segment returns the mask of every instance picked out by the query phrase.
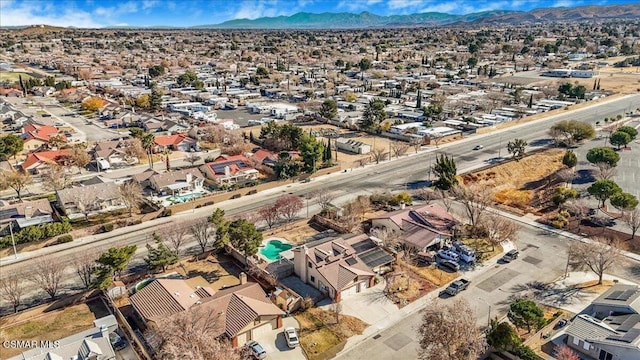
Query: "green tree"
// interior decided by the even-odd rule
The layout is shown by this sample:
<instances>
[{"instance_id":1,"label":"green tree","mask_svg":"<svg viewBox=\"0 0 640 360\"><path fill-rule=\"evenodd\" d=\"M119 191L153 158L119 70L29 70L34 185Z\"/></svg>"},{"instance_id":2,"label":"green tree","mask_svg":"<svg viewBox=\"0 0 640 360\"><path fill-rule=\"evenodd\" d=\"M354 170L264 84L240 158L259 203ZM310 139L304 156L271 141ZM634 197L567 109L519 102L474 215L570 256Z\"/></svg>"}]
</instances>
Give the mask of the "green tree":
<instances>
[{"instance_id":1,"label":"green tree","mask_svg":"<svg viewBox=\"0 0 640 360\"><path fill-rule=\"evenodd\" d=\"M163 239L155 233L152 234L153 238L156 244L155 248L152 244L145 244L148 251L148 256L144 258L147 265L151 270L155 270L159 268L164 272L167 266L175 264L178 262L178 258L173 251L172 251L163 243Z\"/></svg>"},{"instance_id":2,"label":"green tree","mask_svg":"<svg viewBox=\"0 0 640 360\"><path fill-rule=\"evenodd\" d=\"M126 246L109 248L107 252L101 254L97 260L98 267L96 269L97 278L93 286L99 289L105 289L112 284L115 277L119 276L122 271L126 268L135 253L137 249L137 245L130 245Z\"/></svg>"},{"instance_id":3,"label":"green tree","mask_svg":"<svg viewBox=\"0 0 640 360\"><path fill-rule=\"evenodd\" d=\"M448 190L458 183L456 176L457 172L457 168L453 156L449 157L444 154L442 154L436 157L436 162L433 168L433 170L438 179L435 183L435 186L439 189L444 190Z\"/></svg>"},{"instance_id":4,"label":"green tree","mask_svg":"<svg viewBox=\"0 0 640 360\"><path fill-rule=\"evenodd\" d=\"M510 351L520 346L522 342L516 331L509 323L505 322L500 323L496 320L492 320L490 329L487 334L487 341L495 350L502 351Z\"/></svg>"},{"instance_id":5,"label":"green tree","mask_svg":"<svg viewBox=\"0 0 640 360\"><path fill-rule=\"evenodd\" d=\"M562 159L562 163L569 168L572 168L576 166L578 161L577 156L573 151L569 150L567 151L566 151Z\"/></svg>"},{"instance_id":6,"label":"green tree","mask_svg":"<svg viewBox=\"0 0 640 360\"><path fill-rule=\"evenodd\" d=\"M544 326L546 322L543 310L538 307L533 301L525 299L517 299L510 304L509 311L507 315L510 321L518 328L526 328L528 332L531 332L531 328L538 330Z\"/></svg>"},{"instance_id":7,"label":"green tree","mask_svg":"<svg viewBox=\"0 0 640 360\"><path fill-rule=\"evenodd\" d=\"M587 153L586 157L589 162L593 164L604 163L609 164L612 168L616 166L620 158L619 154L612 149L608 147L597 147L589 150Z\"/></svg>"},{"instance_id":8,"label":"green tree","mask_svg":"<svg viewBox=\"0 0 640 360\"><path fill-rule=\"evenodd\" d=\"M261 233L256 228L254 224L249 222L245 219L239 219L230 223L228 230L230 244L236 249L243 253L246 262L247 257L255 255L258 251L258 249L262 242L263 238Z\"/></svg>"},{"instance_id":9,"label":"green tree","mask_svg":"<svg viewBox=\"0 0 640 360\"><path fill-rule=\"evenodd\" d=\"M229 239L229 233L228 235L229 227L229 221L225 217L225 211L217 207L208 218L208 221L213 224L216 228L216 241L219 245L218 247L220 248L228 243Z\"/></svg>"},{"instance_id":10,"label":"green tree","mask_svg":"<svg viewBox=\"0 0 640 360\"><path fill-rule=\"evenodd\" d=\"M381 123L386 119L385 104L382 100L378 99L372 99L366 106L362 119L359 124L360 128L364 130L370 130L375 131L379 130Z\"/></svg>"},{"instance_id":11,"label":"green tree","mask_svg":"<svg viewBox=\"0 0 640 360\"><path fill-rule=\"evenodd\" d=\"M635 140L638 134L638 131L634 128L630 126L623 126L619 128L618 127L617 132L622 132L626 133L630 135L632 141Z\"/></svg>"},{"instance_id":12,"label":"green tree","mask_svg":"<svg viewBox=\"0 0 640 360\"><path fill-rule=\"evenodd\" d=\"M470 68L471 69L475 68L478 62L478 59L475 57L470 57L467 61L467 63Z\"/></svg>"},{"instance_id":13,"label":"green tree","mask_svg":"<svg viewBox=\"0 0 640 360\"><path fill-rule=\"evenodd\" d=\"M616 131L615 133L611 135L609 141L612 145L617 146L619 150L621 147L625 147L632 141L632 137L626 132L620 131Z\"/></svg>"},{"instance_id":14,"label":"green tree","mask_svg":"<svg viewBox=\"0 0 640 360\"><path fill-rule=\"evenodd\" d=\"M525 155L525 151L527 144L526 140L516 138L512 141L509 141L507 145L507 149L510 154L518 161Z\"/></svg>"},{"instance_id":15,"label":"green tree","mask_svg":"<svg viewBox=\"0 0 640 360\"><path fill-rule=\"evenodd\" d=\"M327 99L322 103L321 107L320 112L319 112L322 117L328 119L333 119L337 114L337 103L332 99Z\"/></svg>"},{"instance_id":16,"label":"green tree","mask_svg":"<svg viewBox=\"0 0 640 360\"><path fill-rule=\"evenodd\" d=\"M324 145L320 142L313 136L305 134L301 137L300 142L299 150L303 163L303 170L306 172L312 173L316 171L318 165L322 164L322 156L324 152Z\"/></svg>"},{"instance_id":17,"label":"green tree","mask_svg":"<svg viewBox=\"0 0 640 360\"><path fill-rule=\"evenodd\" d=\"M566 146L570 146L577 142L593 138L595 135L595 128L590 124L581 122L574 120L565 120L557 123L550 128L549 134L553 137L557 144Z\"/></svg>"},{"instance_id":18,"label":"green tree","mask_svg":"<svg viewBox=\"0 0 640 360\"><path fill-rule=\"evenodd\" d=\"M611 196L610 201L612 205L616 208L621 211L630 211L637 207L639 202L637 198L633 195L629 193L620 192Z\"/></svg>"},{"instance_id":19,"label":"green tree","mask_svg":"<svg viewBox=\"0 0 640 360\"><path fill-rule=\"evenodd\" d=\"M605 201L614 195L621 192L621 189L614 181L606 179L602 179L594 182L587 190L590 194L597 198L601 203L600 207L604 206Z\"/></svg>"},{"instance_id":20,"label":"green tree","mask_svg":"<svg viewBox=\"0 0 640 360\"><path fill-rule=\"evenodd\" d=\"M55 87L56 84L55 77L51 76L47 76L44 81L44 85L47 86L51 87Z\"/></svg>"},{"instance_id":21,"label":"green tree","mask_svg":"<svg viewBox=\"0 0 640 360\"><path fill-rule=\"evenodd\" d=\"M163 94L162 91L153 88L151 94L149 98L149 106L151 110L157 110L161 108L162 102L162 98Z\"/></svg>"},{"instance_id":22,"label":"green tree","mask_svg":"<svg viewBox=\"0 0 640 360\"><path fill-rule=\"evenodd\" d=\"M161 65L156 65L151 67L150 67L148 71L150 77L153 78L163 75L165 72L165 68Z\"/></svg>"},{"instance_id":23,"label":"green tree","mask_svg":"<svg viewBox=\"0 0 640 360\"><path fill-rule=\"evenodd\" d=\"M190 70L184 73L179 76L178 75L177 82L178 86L183 87L187 86L191 86L191 85L198 80L197 75L192 71Z\"/></svg>"},{"instance_id":24,"label":"green tree","mask_svg":"<svg viewBox=\"0 0 640 360\"><path fill-rule=\"evenodd\" d=\"M364 72L368 70L372 67L372 62L370 59L366 58L362 58L358 64L359 68L361 72L361 79L364 80Z\"/></svg>"},{"instance_id":25,"label":"green tree","mask_svg":"<svg viewBox=\"0 0 640 360\"><path fill-rule=\"evenodd\" d=\"M152 134L148 133L144 133L144 134L141 139L141 143L142 147L146 152L147 155L150 168L153 168L153 149L155 145L155 136Z\"/></svg>"},{"instance_id":26,"label":"green tree","mask_svg":"<svg viewBox=\"0 0 640 360\"><path fill-rule=\"evenodd\" d=\"M340 59L337 59L335 63L335 66L341 68L342 66L343 68L345 64L344 60Z\"/></svg>"},{"instance_id":27,"label":"green tree","mask_svg":"<svg viewBox=\"0 0 640 360\"><path fill-rule=\"evenodd\" d=\"M12 156L15 157L19 153L23 151L24 145L23 139L19 136L14 134L8 134L8 135L0 137L0 159L6 160Z\"/></svg>"},{"instance_id":28,"label":"green tree","mask_svg":"<svg viewBox=\"0 0 640 360\"><path fill-rule=\"evenodd\" d=\"M269 72L267 68L263 66L258 66L256 71L256 75L259 76L263 77L267 77L269 76Z\"/></svg>"}]
</instances>

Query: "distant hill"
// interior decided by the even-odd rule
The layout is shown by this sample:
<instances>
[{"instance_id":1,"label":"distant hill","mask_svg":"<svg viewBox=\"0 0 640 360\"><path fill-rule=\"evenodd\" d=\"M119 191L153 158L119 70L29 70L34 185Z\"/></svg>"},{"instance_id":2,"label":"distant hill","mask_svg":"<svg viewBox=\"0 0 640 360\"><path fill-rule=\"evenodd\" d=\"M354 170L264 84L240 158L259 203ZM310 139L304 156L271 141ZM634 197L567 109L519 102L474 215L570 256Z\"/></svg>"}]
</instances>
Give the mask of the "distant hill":
<instances>
[{"instance_id":1,"label":"distant hill","mask_svg":"<svg viewBox=\"0 0 640 360\"><path fill-rule=\"evenodd\" d=\"M526 12L505 14L491 17L485 17L477 20L476 23L485 24L513 24L532 23L555 22L571 21L604 20L610 19L621 20L636 20L640 19L640 3L635 4L604 6L588 6L569 8L551 8L537 9Z\"/></svg>"},{"instance_id":2,"label":"distant hill","mask_svg":"<svg viewBox=\"0 0 640 360\"><path fill-rule=\"evenodd\" d=\"M194 29L343 29L391 27L434 26L469 23L478 24L512 24L559 21L579 21L599 19L640 19L640 4L629 4L627 5L593 6L566 8L554 8L536 9L528 12L499 10L457 15L436 12L383 16L365 12L357 14L351 13L311 13L301 12L288 16L268 17L253 19L236 19L217 24L195 26Z\"/></svg>"}]
</instances>

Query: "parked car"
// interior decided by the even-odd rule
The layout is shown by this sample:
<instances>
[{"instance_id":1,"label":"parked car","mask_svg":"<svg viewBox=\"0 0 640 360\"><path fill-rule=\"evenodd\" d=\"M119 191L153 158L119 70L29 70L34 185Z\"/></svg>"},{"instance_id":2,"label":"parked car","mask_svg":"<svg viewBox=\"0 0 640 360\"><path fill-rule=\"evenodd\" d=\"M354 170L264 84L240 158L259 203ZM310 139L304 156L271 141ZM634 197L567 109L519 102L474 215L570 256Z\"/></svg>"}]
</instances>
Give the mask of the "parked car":
<instances>
[{"instance_id":1,"label":"parked car","mask_svg":"<svg viewBox=\"0 0 640 360\"><path fill-rule=\"evenodd\" d=\"M502 261L509 263L514 260L518 258L519 254L519 251L514 249L508 252L502 257Z\"/></svg>"},{"instance_id":2,"label":"parked car","mask_svg":"<svg viewBox=\"0 0 640 360\"><path fill-rule=\"evenodd\" d=\"M117 351L125 348L128 344L125 340L120 337L116 332L110 332L109 337L112 347Z\"/></svg>"},{"instance_id":3,"label":"parked car","mask_svg":"<svg viewBox=\"0 0 640 360\"><path fill-rule=\"evenodd\" d=\"M455 272L460 270L460 268L459 264L453 261L449 260L444 260L438 263L443 268L447 270L453 271Z\"/></svg>"},{"instance_id":4,"label":"parked car","mask_svg":"<svg viewBox=\"0 0 640 360\"><path fill-rule=\"evenodd\" d=\"M554 327L555 330L562 328L568 324L568 320L566 319L562 319L558 321Z\"/></svg>"},{"instance_id":5,"label":"parked car","mask_svg":"<svg viewBox=\"0 0 640 360\"><path fill-rule=\"evenodd\" d=\"M477 145L472 149L475 150L480 150L484 148L484 146L482 145Z\"/></svg>"},{"instance_id":6,"label":"parked car","mask_svg":"<svg viewBox=\"0 0 640 360\"><path fill-rule=\"evenodd\" d=\"M438 253L437 253L440 258L447 260L458 261L459 259L459 255L456 253L450 250L439 250Z\"/></svg>"},{"instance_id":7,"label":"parked car","mask_svg":"<svg viewBox=\"0 0 640 360\"><path fill-rule=\"evenodd\" d=\"M470 283L470 280L465 279L461 279L451 283L444 291L448 294L452 296L454 296L458 294L458 293L467 289Z\"/></svg>"},{"instance_id":8,"label":"parked car","mask_svg":"<svg viewBox=\"0 0 640 360\"><path fill-rule=\"evenodd\" d=\"M295 328L291 327L288 327L284 329L284 334L287 344L290 348L294 348L299 345L299 339L296 332Z\"/></svg>"},{"instance_id":9,"label":"parked car","mask_svg":"<svg viewBox=\"0 0 640 360\"><path fill-rule=\"evenodd\" d=\"M457 242L453 244L454 248L453 251L464 261L468 263L472 263L476 261L476 252L471 248L461 243Z\"/></svg>"},{"instance_id":10,"label":"parked car","mask_svg":"<svg viewBox=\"0 0 640 360\"><path fill-rule=\"evenodd\" d=\"M265 350L264 349L258 342L254 341L251 341L246 344L247 348L251 351L251 353L255 359L265 359L267 355Z\"/></svg>"}]
</instances>

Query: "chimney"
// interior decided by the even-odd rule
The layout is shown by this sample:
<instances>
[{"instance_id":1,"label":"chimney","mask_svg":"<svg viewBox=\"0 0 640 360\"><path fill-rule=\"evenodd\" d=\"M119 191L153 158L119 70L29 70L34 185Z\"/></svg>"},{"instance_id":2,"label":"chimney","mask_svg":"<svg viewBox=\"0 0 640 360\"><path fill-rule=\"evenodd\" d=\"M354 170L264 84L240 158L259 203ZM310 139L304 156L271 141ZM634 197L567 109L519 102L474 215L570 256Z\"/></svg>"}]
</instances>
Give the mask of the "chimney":
<instances>
[{"instance_id":1,"label":"chimney","mask_svg":"<svg viewBox=\"0 0 640 360\"><path fill-rule=\"evenodd\" d=\"M191 183L193 179L193 175L191 173L187 173L186 176L186 181L187 183Z\"/></svg>"},{"instance_id":2,"label":"chimney","mask_svg":"<svg viewBox=\"0 0 640 360\"><path fill-rule=\"evenodd\" d=\"M109 334L108 327L103 325L103 326L100 327L100 331L103 338L109 338Z\"/></svg>"},{"instance_id":3,"label":"chimney","mask_svg":"<svg viewBox=\"0 0 640 360\"><path fill-rule=\"evenodd\" d=\"M404 209L403 210L405 209L405 204L403 200L400 204L400 209Z\"/></svg>"},{"instance_id":4,"label":"chimney","mask_svg":"<svg viewBox=\"0 0 640 360\"><path fill-rule=\"evenodd\" d=\"M224 168L224 172L226 176L227 176L231 175L231 171L229 166L225 166Z\"/></svg>"},{"instance_id":5,"label":"chimney","mask_svg":"<svg viewBox=\"0 0 640 360\"><path fill-rule=\"evenodd\" d=\"M33 215L33 207L31 206L26 206L24 209L24 215L26 219L30 219Z\"/></svg>"},{"instance_id":6,"label":"chimney","mask_svg":"<svg viewBox=\"0 0 640 360\"><path fill-rule=\"evenodd\" d=\"M240 284L241 285L246 284L247 282L247 277L246 273L242 272L241 272L239 276Z\"/></svg>"}]
</instances>

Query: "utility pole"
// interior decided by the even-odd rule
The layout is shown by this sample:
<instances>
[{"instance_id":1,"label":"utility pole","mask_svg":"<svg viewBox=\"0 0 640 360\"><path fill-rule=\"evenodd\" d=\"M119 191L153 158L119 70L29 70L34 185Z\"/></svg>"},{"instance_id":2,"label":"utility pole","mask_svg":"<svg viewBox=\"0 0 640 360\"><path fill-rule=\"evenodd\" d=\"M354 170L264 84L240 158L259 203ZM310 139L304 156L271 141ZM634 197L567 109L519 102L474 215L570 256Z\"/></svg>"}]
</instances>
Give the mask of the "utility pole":
<instances>
[{"instance_id":1,"label":"utility pole","mask_svg":"<svg viewBox=\"0 0 640 360\"><path fill-rule=\"evenodd\" d=\"M10 223L9 226L11 235L12 243L14 254L15 259L18 259L18 255L17 253L15 240L12 228L13 228L13 223Z\"/></svg>"},{"instance_id":2,"label":"utility pole","mask_svg":"<svg viewBox=\"0 0 640 360\"><path fill-rule=\"evenodd\" d=\"M571 246L572 245L570 242L567 257L567 259L565 271L565 275L564 277L565 279L568 278L569 274L568 272L569 268L571 255L572 251Z\"/></svg>"},{"instance_id":3,"label":"utility pole","mask_svg":"<svg viewBox=\"0 0 640 360\"><path fill-rule=\"evenodd\" d=\"M500 137L499 143L498 158L501 159L501 149L502 137Z\"/></svg>"},{"instance_id":4,"label":"utility pole","mask_svg":"<svg viewBox=\"0 0 640 360\"><path fill-rule=\"evenodd\" d=\"M487 325L490 329L491 325L491 304L490 304L485 300L482 297L477 298L483 302L488 305Z\"/></svg>"}]
</instances>

